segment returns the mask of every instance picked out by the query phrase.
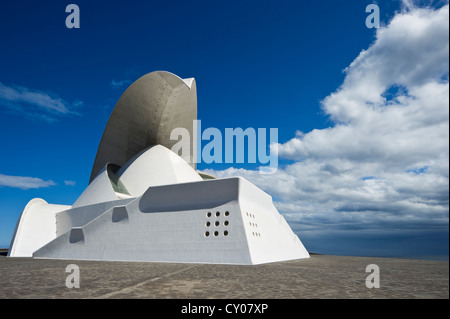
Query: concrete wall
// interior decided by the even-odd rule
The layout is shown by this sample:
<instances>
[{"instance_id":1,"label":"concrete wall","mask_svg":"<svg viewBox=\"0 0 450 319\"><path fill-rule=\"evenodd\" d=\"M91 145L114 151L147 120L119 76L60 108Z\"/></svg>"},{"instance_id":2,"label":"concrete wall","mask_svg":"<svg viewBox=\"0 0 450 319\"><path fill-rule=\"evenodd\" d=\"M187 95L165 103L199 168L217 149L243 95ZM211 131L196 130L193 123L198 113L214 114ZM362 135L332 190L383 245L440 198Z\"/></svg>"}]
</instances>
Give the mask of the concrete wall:
<instances>
[{"instance_id":1,"label":"concrete wall","mask_svg":"<svg viewBox=\"0 0 450 319\"><path fill-rule=\"evenodd\" d=\"M127 203L119 203L103 212L86 224L73 226L70 230L35 252L34 257L43 258L172 262L240 264L254 264L309 257L308 253L282 217L272 204L271 197L243 178L230 178L152 187L140 197Z\"/></svg>"}]
</instances>

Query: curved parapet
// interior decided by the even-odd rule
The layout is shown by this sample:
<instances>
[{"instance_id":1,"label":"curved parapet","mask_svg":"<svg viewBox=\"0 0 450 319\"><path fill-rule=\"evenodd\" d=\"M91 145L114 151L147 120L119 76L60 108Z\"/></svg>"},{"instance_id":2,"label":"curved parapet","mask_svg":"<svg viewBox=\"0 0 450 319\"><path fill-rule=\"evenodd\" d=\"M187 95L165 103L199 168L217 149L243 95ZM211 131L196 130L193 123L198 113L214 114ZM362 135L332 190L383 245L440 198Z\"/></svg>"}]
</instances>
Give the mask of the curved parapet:
<instances>
[{"instance_id":1,"label":"curved parapet","mask_svg":"<svg viewBox=\"0 0 450 319\"><path fill-rule=\"evenodd\" d=\"M8 256L13 257L32 257L33 252L46 244L56 238L56 213L70 209L72 206L60 205L56 205L48 204L44 199L36 198L28 202L19 219L9 248Z\"/></svg>"},{"instance_id":2,"label":"curved parapet","mask_svg":"<svg viewBox=\"0 0 450 319\"><path fill-rule=\"evenodd\" d=\"M183 79L169 72L163 71L155 71L143 76L130 85L120 98L115 107L109 119L99 146L91 174L90 181L91 183L104 166L109 162L122 166L138 153L150 146L159 144L171 149L178 141L170 139L170 134L174 128L184 128L189 131L191 139L191 156L190 165L196 169L195 158L196 150L193 131L193 122L197 117L197 108L196 85L194 78Z\"/></svg>"}]
</instances>

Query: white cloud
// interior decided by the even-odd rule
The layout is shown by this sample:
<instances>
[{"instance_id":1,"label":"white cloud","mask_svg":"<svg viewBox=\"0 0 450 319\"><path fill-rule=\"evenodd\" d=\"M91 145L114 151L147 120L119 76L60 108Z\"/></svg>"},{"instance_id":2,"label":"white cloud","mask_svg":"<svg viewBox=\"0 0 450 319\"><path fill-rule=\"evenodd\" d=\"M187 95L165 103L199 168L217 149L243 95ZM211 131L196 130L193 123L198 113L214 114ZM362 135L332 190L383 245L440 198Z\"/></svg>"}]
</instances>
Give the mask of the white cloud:
<instances>
[{"instance_id":1,"label":"white cloud","mask_svg":"<svg viewBox=\"0 0 450 319\"><path fill-rule=\"evenodd\" d=\"M416 92L421 90L427 83L434 82L448 72L449 66L448 58L449 52L448 5L437 11L426 9L416 9L395 16L388 26L378 29L375 43L368 50L362 51L346 70L346 77L340 89L326 98L323 103L324 111L331 116L333 120L344 123L368 120L373 112L380 112L387 103L381 94L393 85L402 85ZM408 102L406 97L398 97L399 102L404 105Z\"/></svg>"},{"instance_id":2,"label":"white cloud","mask_svg":"<svg viewBox=\"0 0 450 319\"><path fill-rule=\"evenodd\" d=\"M334 121L334 126L324 129L316 129L306 133L298 131L295 137L285 143L278 145L278 153L280 157L296 161L271 175L261 175L256 171L230 168L224 171L206 171L219 177L240 175L250 180L273 196L277 207L294 226L295 230L354 229L413 229L418 227L442 229L448 227L449 195L449 86L448 78L449 66L449 6L438 9L420 9L410 6L408 10L397 14L389 24L379 29L374 43L360 54L345 70L345 79L341 86L322 101L323 111Z\"/></svg>"},{"instance_id":3,"label":"white cloud","mask_svg":"<svg viewBox=\"0 0 450 319\"><path fill-rule=\"evenodd\" d=\"M115 89L121 88L122 87L126 85L128 85L132 82L129 80L117 80L113 79L110 83L111 86Z\"/></svg>"},{"instance_id":4,"label":"white cloud","mask_svg":"<svg viewBox=\"0 0 450 319\"><path fill-rule=\"evenodd\" d=\"M76 182L74 181L69 180L65 180L64 183L66 186L75 186L76 184Z\"/></svg>"},{"instance_id":5,"label":"white cloud","mask_svg":"<svg viewBox=\"0 0 450 319\"><path fill-rule=\"evenodd\" d=\"M17 86L7 86L0 82L0 105L26 116L51 122L56 120L56 116L73 114L71 115L80 115L73 109L82 105L83 101L75 101L72 105L55 95L38 90Z\"/></svg>"},{"instance_id":6,"label":"white cloud","mask_svg":"<svg viewBox=\"0 0 450 319\"><path fill-rule=\"evenodd\" d=\"M0 187L6 187L19 188L25 190L29 189L33 189L44 188L56 185L52 180L45 181L39 178L33 177L11 176L0 174Z\"/></svg>"}]
</instances>

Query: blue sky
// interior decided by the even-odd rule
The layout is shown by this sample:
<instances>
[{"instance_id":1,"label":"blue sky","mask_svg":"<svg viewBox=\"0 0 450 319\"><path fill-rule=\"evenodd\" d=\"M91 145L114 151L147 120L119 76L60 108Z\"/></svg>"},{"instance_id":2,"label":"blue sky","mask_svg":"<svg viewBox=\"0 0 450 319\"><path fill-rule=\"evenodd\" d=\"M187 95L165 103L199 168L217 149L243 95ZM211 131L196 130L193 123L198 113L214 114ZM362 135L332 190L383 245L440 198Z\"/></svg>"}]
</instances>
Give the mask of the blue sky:
<instances>
[{"instance_id":1,"label":"blue sky","mask_svg":"<svg viewBox=\"0 0 450 319\"><path fill-rule=\"evenodd\" d=\"M181 1L18 1L1 1L0 8L0 132L1 136L0 179L0 246L8 247L20 213L30 199L38 197L55 204L72 204L86 187L101 136L113 107L127 86L144 74L157 70L170 71L183 78L196 77L199 115L203 127L230 128L278 128L280 166L276 174L261 176L255 172L255 165L200 164L199 168L221 176L242 175L272 195L276 205L309 250L316 253L448 259L448 3L444 1ZM65 28L66 6L75 2L81 10L80 29ZM381 29L367 29L365 6L376 2L380 9Z\"/></svg>"}]
</instances>

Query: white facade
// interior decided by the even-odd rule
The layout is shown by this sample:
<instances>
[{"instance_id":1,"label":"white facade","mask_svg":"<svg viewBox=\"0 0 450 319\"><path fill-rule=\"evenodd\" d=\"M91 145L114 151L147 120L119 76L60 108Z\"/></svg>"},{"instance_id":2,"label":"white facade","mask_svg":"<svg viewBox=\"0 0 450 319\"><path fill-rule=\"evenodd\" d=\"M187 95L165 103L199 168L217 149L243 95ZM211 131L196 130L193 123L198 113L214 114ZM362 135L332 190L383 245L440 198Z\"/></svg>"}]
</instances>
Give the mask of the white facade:
<instances>
[{"instance_id":1,"label":"white facade","mask_svg":"<svg viewBox=\"0 0 450 319\"><path fill-rule=\"evenodd\" d=\"M22 257L31 257L34 251L56 238L56 215L57 213L71 208L71 206L57 205L52 205L39 198L35 198L28 203L21 214L15 230L11 244L8 252L9 256Z\"/></svg>"},{"instance_id":2,"label":"white facade","mask_svg":"<svg viewBox=\"0 0 450 319\"><path fill-rule=\"evenodd\" d=\"M160 145L156 145L143 152L136 157L132 159L126 164L118 170L117 175L132 196L140 196L150 187L196 181L200 181L203 179L200 176L189 164L176 154L165 147Z\"/></svg>"},{"instance_id":3,"label":"white facade","mask_svg":"<svg viewBox=\"0 0 450 319\"><path fill-rule=\"evenodd\" d=\"M309 257L308 252L275 207L270 196L242 177L218 179L197 172L194 167L169 149L167 145L147 145L132 156L128 153L126 162L118 164L113 161L122 150L125 142L116 144L106 139L114 137L114 130L105 134L111 122L119 123L115 116L120 113L113 111L98 152L95 167L99 162L99 157L104 165L92 179L89 185L72 206L51 205L40 199L33 199L25 208L19 220L9 251L9 256L81 260L103 260L239 264L256 264ZM159 87L184 85L190 89L196 85L193 79L183 80L163 72L155 72L143 77L156 86L155 78L163 82ZM169 115L172 109L180 110L183 106L157 102L164 107L159 113ZM130 104L128 112L132 114L134 110L146 110L146 105ZM168 136L158 136L159 140L164 141ZM190 109L188 117L196 113L196 107L194 112ZM112 154L110 163L108 153ZM137 80L131 87L135 88Z\"/></svg>"}]
</instances>

